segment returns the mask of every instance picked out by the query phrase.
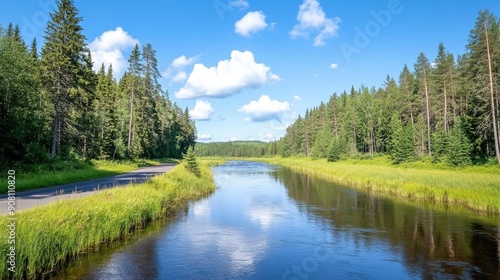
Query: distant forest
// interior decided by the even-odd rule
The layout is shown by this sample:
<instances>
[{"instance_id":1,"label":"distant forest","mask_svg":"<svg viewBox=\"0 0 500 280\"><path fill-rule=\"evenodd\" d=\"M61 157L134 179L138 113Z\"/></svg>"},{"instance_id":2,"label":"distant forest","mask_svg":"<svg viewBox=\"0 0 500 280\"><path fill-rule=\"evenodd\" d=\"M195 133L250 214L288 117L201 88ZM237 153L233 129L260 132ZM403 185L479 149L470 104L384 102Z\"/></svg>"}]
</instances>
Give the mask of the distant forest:
<instances>
[{"instance_id":1,"label":"distant forest","mask_svg":"<svg viewBox=\"0 0 500 280\"><path fill-rule=\"evenodd\" d=\"M136 45L128 60L128 69L118 82L114 76L111 65L107 70L103 64L97 74L92 69L92 60L81 25L82 18L78 16L78 11L71 0L58 0L57 10L53 12L45 30L44 43L39 54L36 39L28 47L21 37L19 26L11 24L0 29L0 170L17 166L34 166L55 159L69 159L73 158L100 159L182 157L189 147L194 145L196 131L194 122L190 119L187 109L183 110L170 100L167 93L163 91L158 81L161 76L158 70L154 49L149 43L141 48Z\"/></svg>"},{"instance_id":2,"label":"distant forest","mask_svg":"<svg viewBox=\"0 0 500 280\"><path fill-rule=\"evenodd\" d=\"M201 143L196 143L195 150L196 155L199 156L209 157L214 156L243 157L259 157L276 155L277 153L278 142L273 142L269 143L257 141L232 141L230 142L223 142Z\"/></svg>"},{"instance_id":3,"label":"distant forest","mask_svg":"<svg viewBox=\"0 0 500 280\"><path fill-rule=\"evenodd\" d=\"M254 145L245 146L234 144L209 144L198 150L200 155L226 155L237 156L237 154L267 156L302 156L324 158L334 161L350 157L372 157L378 154L388 154L394 163L398 163L428 158L435 162L445 162L451 165L464 165L500 162L500 138L499 134L500 124L500 23L497 17L485 9L479 13L474 28L470 31L466 54L455 56L447 51L444 44L439 44L437 57L431 62L424 53L419 54L412 69L405 64L396 80L388 75L381 88L369 88L364 86L360 88L333 94L326 103L322 102L316 107L308 110L287 128L285 136L275 143L270 143L265 147Z\"/></svg>"}]
</instances>

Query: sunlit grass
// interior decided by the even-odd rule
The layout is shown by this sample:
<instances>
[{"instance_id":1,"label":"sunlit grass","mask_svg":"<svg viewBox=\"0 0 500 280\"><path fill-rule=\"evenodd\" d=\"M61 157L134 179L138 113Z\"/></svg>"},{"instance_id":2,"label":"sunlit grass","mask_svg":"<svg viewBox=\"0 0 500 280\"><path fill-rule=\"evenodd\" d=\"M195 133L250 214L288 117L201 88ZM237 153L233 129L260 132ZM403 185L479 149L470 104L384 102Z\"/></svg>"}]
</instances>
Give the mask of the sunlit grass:
<instances>
[{"instance_id":1,"label":"sunlit grass","mask_svg":"<svg viewBox=\"0 0 500 280\"><path fill-rule=\"evenodd\" d=\"M294 170L316 175L329 180L378 193L384 194L416 201L428 201L438 204L443 204L451 206L457 205L478 211L495 214L500 214L500 167L496 166L485 167L487 166L455 168L423 162L399 165L392 165L387 158L382 157L371 160L349 160L338 162L326 162L326 160L314 160L307 158L285 158L253 159L255 160L288 167Z\"/></svg>"},{"instance_id":2,"label":"sunlit grass","mask_svg":"<svg viewBox=\"0 0 500 280\"><path fill-rule=\"evenodd\" d=\"M171 162L171 160L142 160L133 162L131 161L124 161L120 162L116 161L92 160L89 164L83 163L75 168L65 165L61 166L61 170L56 171L26 172L16 170L16 191L23 191L65 184L115 175L132 171L141 167L155 165L165 162ZM7 183L7 176L0 176L0 193L6 193L8 184Z\"/></svg>"},{"instance_id":3,"label":"sunlit grass","mask_svg":"<svg viewBox=\"0 0 500 280\"><path fill-rule=\"evenodd\" d=\"M146 183L108 189L86 197L59 201L48 205L17 213L16 238L16 278L34 278L51 271L56 271L80 254L98 250L102 246L112 241L126 237L131 232L146 225L150 221L161 218L174 209L188 200L202 197L211 193L215 188L211 171L207 163L200 163L201 174L199 178L188 171L183 163L163 175L155 177L150 181ZM1 252L3 260L0 264L0 270L4 278L8 278L6 256L8 248L7 238L1 238L0 243ZM8 236L6 217L2 217L0 221L2 236Z\"/></svg>"}]
</instances>

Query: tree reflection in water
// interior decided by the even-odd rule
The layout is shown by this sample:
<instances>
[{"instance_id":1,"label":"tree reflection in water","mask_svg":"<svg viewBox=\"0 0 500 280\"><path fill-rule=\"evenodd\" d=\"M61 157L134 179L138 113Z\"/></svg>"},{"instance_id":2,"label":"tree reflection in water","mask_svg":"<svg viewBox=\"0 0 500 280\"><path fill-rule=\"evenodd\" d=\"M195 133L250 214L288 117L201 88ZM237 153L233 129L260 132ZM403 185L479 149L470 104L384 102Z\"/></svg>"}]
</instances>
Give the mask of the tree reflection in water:
<instances>
[{"instance_id":1,"label":"tree reflection in water","mask_svg":"<svg viewBox=\"0 0 500 280\"><path fill-rule=\"evenodd\" d=\"M341 185L337 185L315 177L294 172L288 169L284 168L273 173L276 179L282 181L286 188L289 197L301 204L311 206L300 208L308 214L329 223L336 229L350 229L352 236L365 242L389 241L394 251L400 251L405 264L411 273L425 279L449 277L464 279L476 278L497 279L500 274L500 221L493 219L492 223L484 219L480 219L468 214L461 214L443 210L436 210L428 205L413 205L396 202L386 198L380 198L368 193L362 193Z\"/></svg>"}]
</instances>

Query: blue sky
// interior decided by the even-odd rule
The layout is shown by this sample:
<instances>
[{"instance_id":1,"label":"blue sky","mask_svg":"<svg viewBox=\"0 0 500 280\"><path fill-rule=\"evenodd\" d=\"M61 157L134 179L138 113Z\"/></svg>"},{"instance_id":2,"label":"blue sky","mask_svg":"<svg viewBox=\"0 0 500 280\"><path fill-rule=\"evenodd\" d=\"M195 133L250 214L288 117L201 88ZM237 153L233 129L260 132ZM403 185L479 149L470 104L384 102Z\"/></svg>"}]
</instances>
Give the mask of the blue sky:
<instances>
[{"instance_id":1,"label":"blue sky","mask_svg":"<svg viewBox=\"0 0 500 280\"><path fill-rule=\"evenodd\" d=\"M183 108L188 107L196 122L200 141L255 140L267 141L277 139L284 135L286 127L309 108L327 100L332 93L350 89L352 85L381 86L387 75L397 78L406 63L411 69L419 53L424 52L431 61L435 59L439 42L443 42L448 51L456 55L464 53L469 33L473 26L479 10L487 8L500 17L500 3L496 1L474 1L384 0L362 1L293 0L145 0L140 2L108 0L98 1L74 0L82 18L82 25L97 68L103 63L113 63L116 75L121 76L126 69L126 61L135 42L143 45L150 42L157 53L163 88L169 92L171 99ZM0 5L0 25L5 26L10 22L19 24L23 36L29 43L35 36L41 46L49 10L53 10L55 0L42 0L24 1L21 6L18 0L1 0Z\"/></svg>"}]
</instances>

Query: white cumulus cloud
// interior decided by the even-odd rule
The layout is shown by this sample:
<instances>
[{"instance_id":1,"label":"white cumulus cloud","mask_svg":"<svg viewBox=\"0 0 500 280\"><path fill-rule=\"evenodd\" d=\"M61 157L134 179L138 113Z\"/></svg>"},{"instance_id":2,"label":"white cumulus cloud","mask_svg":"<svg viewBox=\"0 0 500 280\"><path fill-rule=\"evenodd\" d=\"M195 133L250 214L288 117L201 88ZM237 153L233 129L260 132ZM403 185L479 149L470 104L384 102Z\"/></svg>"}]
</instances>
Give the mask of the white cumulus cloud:
<instances>
[{"instance_id":1,"label":"white cumulus cloud","mask_svg":"<svg viewBox=\"0 0 500 280\"><path fill-rule=\"evenodd\" d=\"M215 112L210 103L206 101L201 100L197 99L196 102L194 109L189 111L190 117L194 120L203 121L210 120L212 114Z\"/></svg>"},{"instance_id":2,"label":"white cumulus cloud","mask_svg":"<svg viewBox=\"0 0 500 280\"><path fill-rule=\"evenodd\" d=\"M289 103L285 101L281 102L276 100L272 100L268 95L262 95L258 101L252 101L248 104L241 107L238 111L250 115L246 120L252 122L260 122L269 120L274 119L279 119L282 113L290 111L290 107Z\"/></svg>"},{"instance_id":3,"label":"white cumulus cloud","mask_svg":"<svg viewBox=\"0 0 500 280\"><path fill-rule=\"evenodd\" d=\"M254 33L256 33L267 28L268 24L265 22L266 17L262 11L255 11L251 12L248 12L245 16L235 23L235 32L243 36L247 37Z\"/></svg>"},{"instance_id":4,"label":"white cumulus cloud","mask_svg":"<svg viewBox=\"0 0 500 280\"><path fill-rule=\"evenodd\" d=\"M264 64L255 62L254 56L252 52L248 51L241 52L236 50L232 50L230 59L219 61L216 67L207 67L200 63L195 64L192 71L187 80L185 85L181 89L175 93L176 98L185 99L201 97L225 97L237 93L246 88L256 88L271 82L280 80L279 76L271 72L269 67Z\"/></svg>"},{"instance_id":5,"label":"white cumulus cloud","mask_svg":"<svg viewBox=\"0 0 500 280\"><path fill-rule=\"evenodd\" d=\"M248 2L249 1L243 0L234 0L229 2L229 6L234 7L240 8L241 9L245 9L249 7L250 6Z\"/></svg>"},{"instance_id":6,"label":"white cumulus cloud","mask_svg":"<svg viewBox=\"0 0 500 280\"><path fill-rule=\"evenodd\" d=\"M332 63L330 66L331 69L337 69L338 67L338 63Z\"/></svg>"},{"instance_id":7,"label":"white cumulus cloud","mask_svg":"<svg viewBox=\"0 0 500 280\"><path fill-rule=\"evenodd\" d=\"M192 64L196 61L198 57L192 57L188 58L184 55L182 55L179 57L174 59L171 65L174 68L181 68L186 67Z\"/></svg>"},{"instance_id":8,"label":"white cumulus cloud","mask_svg":"<svg viewBox=\"0 0 500 280\"><path fill-rule=\"evenodd\" d=\"M171 79L172 82L184 82L187 78L188 75L187 74L185 71L179 71L181 72L177 72Z\"/></svg>"},{"instance_id":9,"label":"white cumulus cloud","mask_svg":"<svg viewBox=\"0 0 500 280\"><path fill-rule=\"evenodd\" d=\"M209 134L198 134L197 136L197 140L202 141L207 141L212 139L212 136Z\"/></svg>"},{"instance_id":10,"label":"white cumulus cloud","mask_svg":"<svg viewBox=\"0 0 500 280\"><path fill-rule=\"evenodd\" d=\"M171 64L168 69L167 69L162 73L162 77L165 78L170 79L172 83L173 82L183 82L187 79L188 75L185 70L187 67L193 64L198 60L199 56L189 57L189 58L184 55L181 55L173 60Z\"/></svg>"},{"instance_id":11,"label":"white cumulus cloud","mask_svg":"<svg viewBox=\"0 0 500 280\"><path fill-rule=\"evenodd\" d=\"M313 32L317 34L313 43L314 46L320 46L325 45L325 39L336 36L339 28L340 18L336 17L333 19L327 17L320 4L317 0L304 0L299 9L299 12L297 18L299 23L294 26L290 34L291 38L303 37L308 38L309 34Z\"/></svg>"},{"instance_id":12,"label":"white cumulus cloud","mask_svg":"<svg viewBox=\"0 0 500 280\"><path fill-rule=\"evenodd\" d=\"M114 30L110 30L105 32L91 42L89 46L94 64L94 70L97 71L103 63L104 63L107 68L111 63L115 75L117 76L122 74L125 69L128 61L124 58L123 51L131 48L137 44L139 44L139 40L134 38L120 27L118 27Z\"/></svg>"}]
</instances>

